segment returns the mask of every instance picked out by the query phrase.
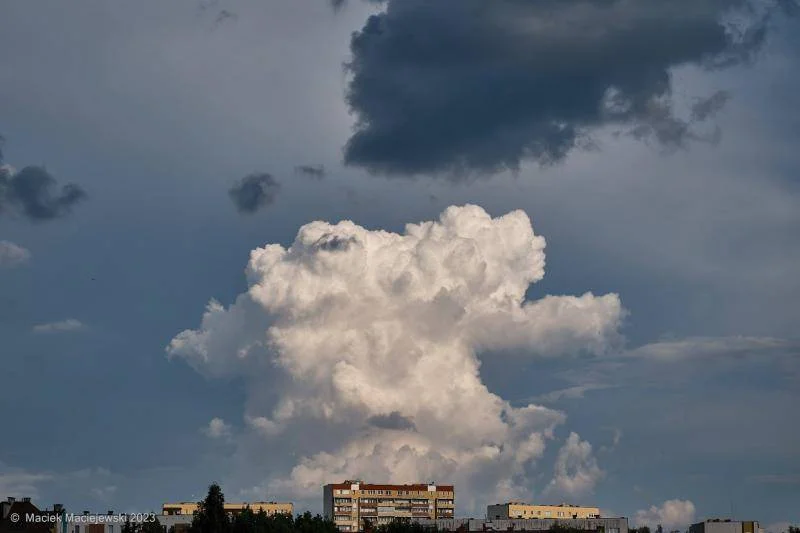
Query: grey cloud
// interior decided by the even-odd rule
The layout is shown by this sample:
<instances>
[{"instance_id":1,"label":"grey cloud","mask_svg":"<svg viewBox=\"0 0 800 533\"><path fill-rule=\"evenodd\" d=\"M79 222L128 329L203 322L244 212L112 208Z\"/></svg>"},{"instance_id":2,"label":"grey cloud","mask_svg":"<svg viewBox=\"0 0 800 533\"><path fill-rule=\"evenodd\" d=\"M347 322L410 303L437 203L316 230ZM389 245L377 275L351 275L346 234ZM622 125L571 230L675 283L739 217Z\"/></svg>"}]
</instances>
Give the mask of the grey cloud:
<instances>
[{"instance_id":1,"label":"grey cloud","mask_svg":"<svg viewBox=\"0 0 800 533\"><path fill-rule=\"evenodd\" d=\"M309 177L317 179L321 179L327 174L323 165L299 165L295 167L296 173Z\"/></svg>"},{"instance_id":2,"label":"grey cloud","mask_svg":"<svg viewBox=\"0 0 800 533\"><path fill-rule=\"evenodd\" d=\"M0 240L0 268L5 267L16 267L26 262L30 259L31 255L30 251L12 242L4 240Z\"/></svg>"},{"instance_id":3,"label":"grey cloud","mask_svg":"<svg viewBox=\"0 0 800 533\"><path fill-rule=\"evenodd\" d=\"M402 415L399 412L395 411L387 415L376 415L371 417L366 421L372 426L383 429L400 430L415 430L416 426L411 419Z\"/></svg>"},{"instance_id":4,"label":"grey cloud","mask_svg":"<svg viewBox=\"0 0 800 533\"><path fill-rule=\"evenodd\" d=\"M47 333L70 332L85 329L85 325L77 319L66 319L67 320L36 325L31 329L36 333Z\"/></svg>"},{"instance_id":5,"label":"grey cloud","mask_svg":"<svg viewBox=\"0 0 800 533\"><path fill-rule=\"evenodd\" d=\"M721 110L729 100L731 96L727 91L719 91L708 98L702 99L693 105L692 110L692 117L696 120L702 121L712 117Z\"/></svg>"},{"instance_id":6,"label":"grey cloud","mask_svg":"<svg viewBox=\"0 0 800 533\"><path fill-rule=\"evenodd\" d=\"M57 184L56 180L44 167L36 166L28 166L16 173L7 167L0 168L0 213L7 211L18 211L30 220L37 221L49 220L63 216L69 213L74 205L85 199L87 195L83 189L77 185L70 183L63 186L60 191L56 190Z\"/></svg>"},{"instance_id":7,"label":"grey cloud","mask_svg":"<svg viewBox=\"0 0 800 533\"><path fill-rule=\"evenodd\" d=\"M354 243L358 242L356 238L351 236L349 238L331 234L326 234L318 239L314 246L317 249L328 251L341 251L346 250Z\"/></svg>"},{"instance_id":8,"label":"grey cloud","mask_svg":"<svg viewBox=\"0 0 800 533\"><path fill-rule=\"evenodd\" d=\"M228 192L238 211L244 213L254 213L264 207L271 205L275 200L280 190L280 184L270 174L264 173L253 173L243 178L230 188Z\"/></svg>"},{"instance_id":9,"label":"grey cloud","mask_svg":"<svg viewBox=\"0 0 800 533\"><path fill-rule=\"evenodd\" d=\"M692 131L692 122L678 118L672 108L671 68L691 63L710 68L723 68L752 59L766 38L769 14L758 14L750 0L545 0L536 1L486 0L388 0L383 13L371 16L351 41L352 59L347 66L352 75L346 100L359 121L345 148L345 162L377 173L396 174L444 173L456 176L518 168L524 158L543 164L556 163L581 146L595 129L612 124L634 130L637 137L647 137L669 146L683 146L688 139L703 138ZM698 107L698 115L709 116L725 99L718 93ZM734 29L722 19L733 11L744 15L748 22Z\"/></svg>"},{"instance_id":10,"label":"grey cloud","mask_svg":"<svg viewBox=\"0 0 800 533\"><path fill-rule=\"evenodd\" d=\"M227 21L235 21L239 19L237 14L227 10L221 10L218 14L215 19L214 26L215 28L219 26Z\"/></svg>"}]
</instances>

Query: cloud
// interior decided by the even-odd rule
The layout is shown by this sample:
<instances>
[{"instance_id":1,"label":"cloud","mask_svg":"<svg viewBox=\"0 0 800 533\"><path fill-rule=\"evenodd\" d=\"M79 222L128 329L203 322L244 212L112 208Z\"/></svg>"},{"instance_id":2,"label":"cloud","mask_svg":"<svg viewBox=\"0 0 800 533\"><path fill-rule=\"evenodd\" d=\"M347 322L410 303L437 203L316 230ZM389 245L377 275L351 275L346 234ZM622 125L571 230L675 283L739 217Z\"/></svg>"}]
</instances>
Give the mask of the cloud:
<instances>
[{"instance_id":1,"label":"cloud","mask_svg":"<svg viewBox=\"0 0 800 533\"><path fill-rule=\"evenodd\" d=\"M751 476L748 480L760 484L779 485L796 485L800 486L800 475L796 474L764 474L766 475Z\"/></svg>"},{"instance_id":2,"label":"cloud","mask_svg":"<svg viewBox=\"0 0 800 533\"><path fill-rule=\"evenodd\" d=\"M77 319L66 319L66 320L36 325L32 328L35 333L47 333L66 332L77 331L85 328L85 325Z\"/></svg>"},{"instance_id":3,"label":"cloud","mask_svg":"<svg viewBox=\"0 0 800 533\"><path fill-rule=\"evenodd\" d=\"M295 167L296 173L305 176L316 179L321 179L325 177L326 173L324 166L320 165L299 165Z\"/></svg>"},{"instance_id":4,"label":"cloud","mask_svg":"<svg viewBox=\"0 0 800 533\"><path fill-rule=\"evenodd\" d=\"M713 358L722 356L731 358L756 353L763 357L767 353L774 352L781 353L788 348L797 348L796 343L782 339L758 337L731 336L733 337L695 337L677 340L662 341L641 346L623 353L622 358L635 358L664 363L672 363L688 359Z\"/></svg>"},{"instance_id":5,"label":"cloud","mask_svg":"<svg viewBox=\"0 0 800 533\"><path fill-rule=\"evenodd\" d=\"M731 97L730 93L726 91L719 91L707 98L701 99L692 106L692 117L696 120L703 121L712 117L722 109Z\"/></svg>"},{"instance_id":6,"label":"cloud","mask_svg":"<svg viewBox=\"0 0 800 533\"><path fill-rule=\"evenodd\" d=\"M264 207L271 205L275 200L281 188L280 183L275 180L270 174L264 173L253 173L243 178L229 189L228 193L235 205L238 211L242 213L254 213Z\"/></svg>"},{"instance_id":7,"label":"cloud","mask_svg":"<svg viewBox=\"0 0 800 533\"><path fill-rule=\"evenodd\" d=\"M215 300L209 303L199 328L178 333L166 349L171 358L179 357L206 376L239 376L247 382L248 397L245 420L260 437L248 450L252 461L268 462L272 480L262 488L287 497L314 497L322 483L356 476L405 482L433 479L458 483L463 490L459 505L477 507L478 498L530 496L531 473L555 427L565 422L564 413L531 404L516 408L486 387L480 376L478 354L487 351L495 357L513 357L512 352L526 352L531 357L605 352L619 341L617 329L624 312L617 295L550 296L527 302L526 289L544 276L544 238L535 235L527 214L518 210L494 219L478 206L446 208L437 221L408 224L402 234L366 229L346 220L337 224L316 221L303 226L288 249L274 243L252 251L247 271L248 289L227 309ZM412 422L416 431L396 431ZM494 494L484 494L486 486L498 487Z\"/></svg>"},{"instance_id":8,"label":"cloud","mask_svg":"<svg viewBox=\"0 0 800 533\"><path fill-rule=\"evenodd\" d=\"M86 198L86 193L82 188L75 184L70 183L57 190L57 181L44 167L36 166L28 166L17 172L7 166L0 167L0 214L9 211L15 211L34 221L44 221L64 216L71 212L72 207Z\"/></svg>"},{"instance_id":9,"label":"cloud","mask_svg":"<svg viewBox=\"0 0 800 533\"><path fill-rule=\"evenodd\" d=\"M0 267L16 267L28 261L32 255L27 249L8 241L2 240L0 243Z\"/></svg>"},{"instance_id":10,"label":"cloud","mask_svg":"<svg viewBox=\"0 0 800 533\"><path fill-rule=\"evenodd\" d=\"M378 428L386 429L405 430L411 430L415 429L415 425L411 419L400 414L400 411L395 411L387 415L374 415L367 420L368 424Z\"/></svg>"},{"instance_id":11,"label":"cloud","mask_svg":"<svg viewBox=\"0 0 800 533\"><path fill-rule=\"evenodd\" d=\"M622 439L623 433L620 429L616 428L613 431L613 438L611 446L603 446L598 450L602 453L610 453L615 451Z\"/></svg>"},{"instance_id":12,"label":"cloud","mask_svg":"<svg viewBox=\"0 0 800 533\"><path fill-rule=\"evenodd\" d=\"M545 494L553 494L565 496L577 496L591 493L596 485L604 476L604 472L600 469L594 456L591 444L586 441L582 441L577 433L573 432L559 451L555 465L555 475L545 490Z\"/></svg>"},{"instance_id":13,"label":"cloud","mask_svg":"<svg viewBox=\"0 0 800 533\"><path fill-rule=\"evenodd\" d=\"M231 434L231 426L222 419L215 416L209 423L207 427L202 430L209 437L213 439L217 439L229 437Z\"/></svg>"},{"instance_id":14,"label":"cloud","mask_svg":"<svg viewBox=\"0 0 800 533\"><path fill-rule=\"evenodd\" d=\"M549 0L530 2L511 0L387 0L384 11L369 17L363 28L352 36L348 104L357 117L356 129L345 148L345 162L379 173L396 174L446 173L460 175L516 169L525 158L544 164L561 161L574 149L591 146L590 136L604 126L620 127L669 147L683 147L687 141L707 138L695 131L694 121L710 117L726 100L722 92L695 106L694 118L683 118L673 103L671 69L688 64L721 69L752 59L765 40L772 8L761 8L750 0Z\"/></svg>"},{"instance_id":15,"label":"cloud","mask_svg":"<svg viewBox=\"0 0 800 533\"><path fill-rule=\"evenodd\" d=\"M634 521L639 527L643 526L647 526L653 529L660 524L667 531L684 528L695 521L695 505L690 500L684 500L675 499L665 501L660 507L652 506L646 510L637 510Z\"/></svg>"},{"instance_id":16,"label":"cloud","mask_svg":"<svg viewBox=\"0 0 800 533\"><path fill-rule=\"evenodd\" d=\"M588 383L580 385L574 386L556 390L543 394L537 396L531 399L534 401L546 403L555 403L564 399L580 399L584 398L585 394L590 391L607 389L612 386L608 384L597 384Z\"/></svg>"},{"instance_id":17,"label":"cloud","mask_svg":"<svg viewBox=\"0 0 800 533\"><path fill-rule=\"evenodd\" d=\"M39 496L38 488L39 484L52 479L52 475L41 473L33 473L22 470L23 469L12 468L0 461L0 494L9 495L23 495L35 498Z\"/></svg>"},{"instance_id":18,"label":"cloud","mask_svg":"<svg viewBox=\"0 0 800 533\"><path fill-rule=\"evenodd\" d=\"M117 491L117 485L107 485L106 486L98 487L91 489L91 493L98 499L107 501L111 499L115 495Z\"/></svg>"}]
</instances>

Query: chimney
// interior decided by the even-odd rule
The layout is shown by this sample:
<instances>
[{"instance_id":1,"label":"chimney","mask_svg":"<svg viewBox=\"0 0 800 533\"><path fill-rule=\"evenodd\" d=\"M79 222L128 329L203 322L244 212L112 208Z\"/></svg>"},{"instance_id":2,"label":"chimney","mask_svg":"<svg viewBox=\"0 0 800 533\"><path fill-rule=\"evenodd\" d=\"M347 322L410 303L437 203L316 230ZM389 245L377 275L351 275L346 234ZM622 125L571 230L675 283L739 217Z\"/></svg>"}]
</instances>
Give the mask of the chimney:
<instances>
[{"instance_id":1,"label":"chimney","mask_svg":"<svg viewBox=\"0 0 800 533\"><path fill-rule=\"evenodd\" d=\"M29 503L31 502L31 498L29 497L23 497L22 500L25 503Z\"/></svg>"},{"instance_id":2,"label":"chimney","mask_svg":"<svg viewBox=\"0 0 800 533\"><path fill-rule=\"evenodd\" d=\"M14 504L16 500L14 497L8 497L7 501L11 504Z\"/></svg>"}]
</instances>

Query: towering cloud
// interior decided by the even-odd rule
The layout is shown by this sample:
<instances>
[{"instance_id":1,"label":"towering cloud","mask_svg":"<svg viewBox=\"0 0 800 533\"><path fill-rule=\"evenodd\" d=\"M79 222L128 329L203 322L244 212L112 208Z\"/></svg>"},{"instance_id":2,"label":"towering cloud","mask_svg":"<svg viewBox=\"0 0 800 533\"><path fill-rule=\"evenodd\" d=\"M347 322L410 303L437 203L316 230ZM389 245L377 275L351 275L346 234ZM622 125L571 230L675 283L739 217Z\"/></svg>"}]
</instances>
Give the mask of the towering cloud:
<instances>
[{"instance_id":1,"label":"towering cloud","mask_svg":"<svg viewBox=\"0 0 800 533\"><path fill-rule=\"evenodd\" d=\"M346 146L345 162L377 172L406 174L491 172L516 168L524 158L547 164L564 158L571 150L586 144L586 136L603 126L616 125L669 147L683 146L687 140L702 138L693 123L708 118L725 103L724 92L702 102L683 120L673 108L670 69L688 63L710 68L724 68L749 59L765 40L769 16L777 5L787 8L796 0L775 3L746 0L491 0L386 0L384 12L370 17L361 31L352 36L348 103L358 118L356 130Z\"/></svg>"},{"instance_id":2,"label":"towering cloud","mask_svg":"<svg viewBox=\"0 0 800 533\"><path fill-rule=\"evenodd\" d=\"M497 487L496 497L522 496L532 491L532 468L565 415L537 405L514 407L487 388L480 378L478 357L511 357L510 352L544 356L589 352L602 353L619 340L617 330L623 311L617 295L550 296L526 302L526 289L544 276L544 239L534 233L527 215L519 210L494 219L478 206L448 207L437 221L407 225L403 234L367 230L351 222L313 222L301 228L289 249L273 243L253 251L247 269L248 289L228 309L212 300L198 329L179 333L166 348L170 356L183 358L198 371L211 376L242 376L250 385L245 419L253 431L263 436L262 455L274 458L271 491L296 497L317 495L321 483L356 476L383 481L453 480L463 487L462 506L474 504L472 486ZM275 463L297 453L290 468Z\"/></svg>"}]
</instances>

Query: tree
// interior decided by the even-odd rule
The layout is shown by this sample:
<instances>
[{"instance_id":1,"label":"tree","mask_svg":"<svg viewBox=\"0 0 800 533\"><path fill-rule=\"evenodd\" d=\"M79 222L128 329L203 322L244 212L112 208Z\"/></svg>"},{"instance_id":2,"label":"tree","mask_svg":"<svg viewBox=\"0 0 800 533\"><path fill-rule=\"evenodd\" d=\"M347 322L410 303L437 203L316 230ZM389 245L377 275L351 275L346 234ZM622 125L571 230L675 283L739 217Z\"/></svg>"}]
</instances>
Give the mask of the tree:
<instances>
[{"instance_id":1,"label":"tree","mask_svg":"<svg viewBox=\"0 0 800 533\"><path fill-rule=\"evenodd\" d=\"M395 519L390 522L391 523L379 525L376 530L377 533L436 533L437 529L436 526L428 527L422 525L416 522L410 522L409 520Z\"/></svg>"},{"instance_id":2,"label":"tree","mask_svg":"<svg viewBox=\"0 0 800 533\"><path fill-rule=\"evenodd\" d=\"M216 483L212 483L209 487L208 493L205 499L198 503L199 508L192 521L190 529L191 533L231 533L231 522L224 508L224 495L220 486Z\"/></svg>"},{"instance_id":3,"label":"tree","mask_svg":"<svg viewBox=\"0 0 800 533\"><path fill-rule=\"evenodd\" d=\"M788 533L800 533L800 527L796 526L792 526L790 525L788 529Z\"/></svg>"},{"instance_id":4,"label":"tree","mask_svg":"<svg viewBox=\"0 0 800 533\"><path fill-rule=\"evenodd\" d=\"M126 515L126 520L121 529L122 533L136 533L136 527L135 523L132 523L129 516Z\"/></svg>"},{"instance_id":5,"label":"tree","mask_svg":"<svg viewBox=\"0 0 800 533\"><path fill-rule=\"evenodd\" d=\"M338 530L332 520L324 518L318 514L313 516L310 512L306 511L305 513L296 517L292 528L294 533L338 533Z\"/></svg>"},{"instance_id":6,"label":"tree","mask_svg":"<svg viewBox=\"0 0 800 533\"><path fill-rule=\"evenodd\" d=\"M142 522L139 529L139 533L164 533L164 528L159 521L157 516L155 516L155 520Z\"/></svg>"}]
</instances>

